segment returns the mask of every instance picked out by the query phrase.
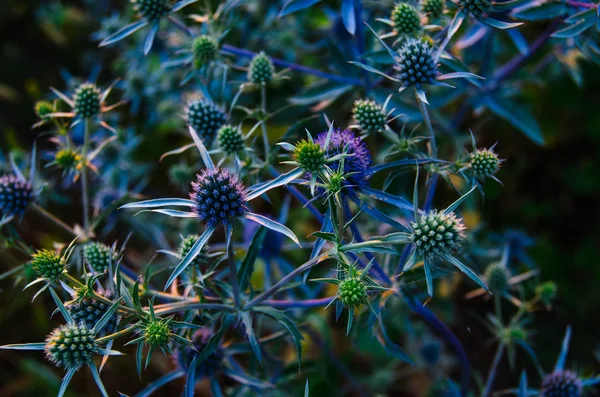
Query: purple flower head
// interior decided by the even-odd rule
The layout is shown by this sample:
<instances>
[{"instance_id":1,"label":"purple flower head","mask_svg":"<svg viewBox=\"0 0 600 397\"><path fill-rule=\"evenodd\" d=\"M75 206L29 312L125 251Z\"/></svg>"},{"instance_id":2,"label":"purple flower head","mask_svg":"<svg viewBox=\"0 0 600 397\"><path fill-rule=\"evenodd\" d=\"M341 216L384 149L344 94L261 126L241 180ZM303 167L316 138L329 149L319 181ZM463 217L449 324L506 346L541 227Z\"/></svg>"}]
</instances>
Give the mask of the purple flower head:
<instances>
[{"instance_id":1,"label":"purple flower head","mask_svg":"<svg viewBox=\"0 0 600 397\"><path fill-rule=\"evenodd\" d=\"M542 391L541 396L546 397L578 397L582 395L583 384L576 374L568 370L559 370L545 376L542 382Z\"/></svg>"},{"instance_id":2,"label":"purple flower head","mask_svg":"<svg viewBox=\"0 0 600 397\"><path fill-rule=\"evenodd\" d=\"M235 219L247 211L246 202L246 192L245 188L235 175L231 174L227 169L222 169L219 168L212 170L205 169L202 173L197 175L197 181L192 183L193 192L189 196L196 204L193 210L201 220L205 222L210 226L216 226L220 224L227 225L231 225Z\"/></svg>"},{"instance_id":3,"label":"purple flower head","mask_svg":"<svg viewBox=\"0 0 600 397\"><path fill-rule=\"evenodd\" d=\"M327 157L329 158L343 153L347 145L346 153L354 155L344 159L344 173L355 173L347 177L348 183L359 188L365 186L371 174L370 166L371 162L371 156L365 144L359 137L349 130L344 130L336 129L331 135L328 147L325 147L328 131L319 134L315 140L326 152ZM334 162L329 165L336 172L340 162Z\"/></svg>"}]
</instances>

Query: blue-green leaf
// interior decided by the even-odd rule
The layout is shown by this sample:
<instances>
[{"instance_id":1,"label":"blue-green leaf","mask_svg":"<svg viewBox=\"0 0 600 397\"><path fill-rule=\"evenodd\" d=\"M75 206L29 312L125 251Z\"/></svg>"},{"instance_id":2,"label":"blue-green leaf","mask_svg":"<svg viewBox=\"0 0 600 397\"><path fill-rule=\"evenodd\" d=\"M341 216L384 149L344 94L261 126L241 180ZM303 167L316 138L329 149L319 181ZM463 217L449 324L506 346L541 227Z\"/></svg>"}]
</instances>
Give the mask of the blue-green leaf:
<instances>
[{"instance_id":1,"label":"blue-green leaf","mask_svg":"<svg viewBox=\"0 0 600 397\"><path fill-rule=\"evenodd\" d=\"M148 22L145 18L141 20L125 26L112 35L103 40L98 46L101 47L109 45L121 40L126 37L132 34L148 24Z\"/></svg>"},{"instance_id":2,"label":"blue-green leaf","mask_svg":"<svg viewBox=\"0 0 600 397\"><path fill-rule=\"evenodd\" d=\"M118 209L135 208L155 208L169 206L176 206L195 207L195 202L189 199L171 198L164 198L162 199L154 199L137 202L125 204Z\"/></svg>"},{"instance_id":3,"label":"blue-green leaf","mask_svg":"<svg viewBox=\"0 0 600 397\"><path fill-rule=\"evenodd\" d=\"M510 105L504 98L501 102L490 96L482 97L482 103L488 107L492 113L502 118L521 131L531 140L538 145L544 145L544 139L540 128L537 122L533 116L521 107L518 108Z\"/></svg>"},{"instance_id":4,"label":"blue-green leaf","mask_svg":"<svg viewBox=\"0 0 600 397\"><path fill-rule=\"evenodd\" d=\"M293 13L298 11L309 7L321 1L322 0L287 0L284 4L279 14L279 18Z\"/></svg>"},{"instance_id":5,"label":"blue-green leaf","mask_svg":"<svg viewBox=\"0 0 600 397\"><path fill-rule=\"evenodd\" d=\"M301 245L298 239L294 233L288 228L280 223L258 214L250 212L246 212L241 216L255 222L265 227L282 234L289 238L301 247Z\"/></svg>"},{"instance_id":6,"label":"blue-green leaf","mask_svg":"<svg viewBox=\"0 0 600 397\"><path fill-rule=\"evenodd\" d=\"M209 239L215 230L215 226L208 226L203 233L194 244L186 255L177 266L169 278L165 286L166 290L173 282L190 264L197 256L200 252L202 248L206 243Z\"/></svg>"},{"instance_id":7,"label":"blue-green leaf","mask_svg":"<svg viewBox=\"0 0 600 397\"><path fill-rule=\"evenodd\" d=\"M252 320L249 312L246 311L239 313L239 315L245 328L245 332L247 337L254 352L258 360L262 365L262 355L261 350L252 326Z\"/></svg>"},{"instance_id":8,"label":"blue-green leaf","mask_svg":"<svg viewBox=\"0 0 600 397\"><path fill-rule=\"evenodd\" d=\"M347 31L352 35L354 35L356 31L356 14L354 6L354 0L342 0L341 9L342 19Z\"/></svg>"},{"instance_id":9,"label":"blue-green leaf","mask_svg":"<svg viewBox=\"0 0 600 397\"><path fill-rule=\"evenodd\" d=\"M515 18L522 20L529 21L536 21L540 20L553 19L561 16L567 13L568 11L566 4L562 3L548 3L535 7L529 8L514 14Z\"/></svg>"}]
</instances>

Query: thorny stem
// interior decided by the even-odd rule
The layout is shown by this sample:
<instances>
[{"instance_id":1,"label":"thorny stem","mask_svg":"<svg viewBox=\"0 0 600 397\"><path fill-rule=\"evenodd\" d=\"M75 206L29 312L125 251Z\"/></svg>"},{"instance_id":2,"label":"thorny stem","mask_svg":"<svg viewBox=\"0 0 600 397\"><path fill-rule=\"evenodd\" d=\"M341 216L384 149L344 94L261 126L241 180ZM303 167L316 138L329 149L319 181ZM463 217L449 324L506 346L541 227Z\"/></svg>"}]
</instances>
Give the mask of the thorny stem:
<instances>
[{"instance_id":1,"label":"thorny stem","mask_svg":"<svg viewBox=\"0 0 600 397\"><path fill-rule=\"evenodd\" d=\"M269 163L269 141L265 119L261 124L261 128L264 146L265 158L265 163ZM262 117L266 116L266 105L267 101L266 96L266 85L262 83L261 88L261 109Z\"/></svg>"},{"instance_id":2,"label":"thorny stem","mask_svg":"<svg viewBox=\"0 0 600 397\"><path fill-rule=\"evenodd\" d=\"M84 231L86 238L89 236L89 210L88 193L87 160L89 145L90 125L90 121L87 117L84 122L84 141L81 154L83 166L81 171L82 181L82 191L83 213Z\"/></svg>"},{"instance_id":3,"label":"thorny stem","mask_svg":"<svg viewBox=\"0 0 600 397\"><path fill-rule=\"evenodd\" d=\"M437 158L437 147L434 133L429 115L426 104L421 101L417 96L417 100L421 114L425 123L431 138L429 142L430 142L429 149L429 156L432 158Z\"/></svg>"},{"instance_id":4,"label":"thorny stem","mask_svg":"<svg viewBox=\"0 0 600 397\"><path fill-rule=\"evenodd\" d=\"M481 397L488 397L490 394L492 385L494 380L496 376L498 366L504 352L505 344L501 342L498 346L491 366L488 375L484 391Z\"/></svg>"}]
</instances>

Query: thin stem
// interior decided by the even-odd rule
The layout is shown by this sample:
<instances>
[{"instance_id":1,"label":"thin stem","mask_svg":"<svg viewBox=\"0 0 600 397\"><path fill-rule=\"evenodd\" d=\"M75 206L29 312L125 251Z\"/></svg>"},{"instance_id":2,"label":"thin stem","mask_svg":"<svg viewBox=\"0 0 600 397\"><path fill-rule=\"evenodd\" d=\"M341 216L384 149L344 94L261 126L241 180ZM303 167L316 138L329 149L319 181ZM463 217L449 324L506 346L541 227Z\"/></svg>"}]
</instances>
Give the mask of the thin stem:
<instances>
[{"instance_id":1,"label":"thin stem","mask_svg":"<svg viewBox=\"0 0 600 397\"><path fill-rule=\"evenodd\" d=\"M239 308L241 304L240 299L240 292L237 277L237 268L235 260L233 248L233 244L231 240L231 231L228 230L227 258L229 266L230 277L233 293L235 307Z\"/></svg>"},{"instance_id":2,"label":"thin stem","mask_svg":"<svg viewBox=\"0 0 600 397\"><path fill-rule=\"evenodd\" d=\"M124 329L118 332L108 335L105 336L98 339L97 342L102 343L115 339L119 337L124 336L134 331L135 327L134 326L130 326L130 327Z\"/></svg>"},{"instance_id":3,"label":"thin stem","mask_svg":"<svg viewBox=\"0 0 600 397\"><path fill-rule=\"evenodd\" d=\"M90 125L90 121L87 117L84 121L84 140L81 157L82 156L83 167L81 171L82 181L82 191L83 213L84 230L86 238L89 234L89 213L88 190L87 161L89 146Z\"/></svg>"},{"instance_id":4,"label":"thin stem","mask_svg":"<svg viewBox=\"0 0 600 397\"><path fill-rule=\"evenodd\" d=\"M262 305L274 307L283 309L292 308L308 308L326 306L337 297L329 297L316 299L296 300L267 300L262 303Z\"/></svg>"},{"instance_id":5,"label":"thin stem","mask_svg":"<svg viewBox=\"0 0 600 397\"><path fill-rule=\"evenodd\" d=\"M502 321L502 316L501 297L499 294L495 294L494 297L494 304L496 317L498 318L501 323Z\"/></svg>"},{"instance_id":6,"label":"thin stem","mask_svg":"<svg viewBox=\"0 0 600 397\"><path fill-rule=\"evenodd\" d=\"M37 204L33 203L32 206L33 209L45 218L53 223L58 226L65 231L75 237L77 236L77 234L72 227L71 227L57 217L46 210Z\"/></svg>"},{"instance_id":7,"label":"thin stem","mask_svg":"<svg viewBox=\"0 0 600 397\"><path fill-rule=\"evenodd\" d=\"M591 9L593 8L597 8L599 4L583 2L570 0L566 0L566 4L567 4L574 7L579 7Z\"/></svg>"},{"instance_id":8,"label":"thin stem","mask_svg":"<svg viewBox=\"0 0 600 397\"><path fill-rule=\"evenodd\" d=\"M490 394L493 382L496 376L498 366L501 359L504 351L505 345L504 343L499 343L491 366L488 375L484 391L481 397L488 397Z\"/></svg>"},{"instance_id":9,"label":"thin stem","mask_svg":"<svg viewBox=\"0 0 600 397\"><path fill-rule=\"evenodd\" d=\"M180 312L180 311L194 309L215 310L219 310L231 312L235 311L234 307L224 304L219 304L195 302L184 302L174 304L168 307L163 307L154 311L158 315L162 315Z\"/></svg>"},{"instance_id":10,"label":"thin stem","mask_svg":"<svg viewBox=\"0 0 600 397\"><path fill-rule=\"evenodd\" d=\"M269 140L265 122L263 121L261 124L261 128L264 146L265 158L265 163L269 164ZM266 105L267 101L266 92L266 85L262 83L261 88L261 109L262 117L266 117Z\"/></svg>"},{"instance_id":11,"label":"thin stem","mask_svg":"<svg viewBox=\"0 0 600 397\"><path fill-rule=\"evenodd\" d=\"M4 273L0 274L0 281L24 269L28 263L24 263L20 265L15 267Z\"/></svg>"},{"instance_id":12,"label":"thin stem","mask_svg":"<svg viewBox=\"0 0 600 397\"><path fill-rule=\"evenodd\" d=\"M417 100L421 114L426 125L428 131L430 135L429 156L432 158L437 158L437 147L434 133L429 115L426 104L421 101L417 95Z\"/></svg>"},{"instance_id":13,"label":"thin stem","mask_svg":"<svg viewBox=\"0 0 600 397\"><path fill-rule=\"evenodd\" d=\"M276 65L280 66L311 75L328 79L328 80L342 83L362 86L365 83L358 79L345 77L325 72L305 66L297 64L276 58L271 58L272 62ZM224 52L239 56L253 58L257 53L247 50L238 48L225 44L221 48Z\"/></svg>"}]
</instances>

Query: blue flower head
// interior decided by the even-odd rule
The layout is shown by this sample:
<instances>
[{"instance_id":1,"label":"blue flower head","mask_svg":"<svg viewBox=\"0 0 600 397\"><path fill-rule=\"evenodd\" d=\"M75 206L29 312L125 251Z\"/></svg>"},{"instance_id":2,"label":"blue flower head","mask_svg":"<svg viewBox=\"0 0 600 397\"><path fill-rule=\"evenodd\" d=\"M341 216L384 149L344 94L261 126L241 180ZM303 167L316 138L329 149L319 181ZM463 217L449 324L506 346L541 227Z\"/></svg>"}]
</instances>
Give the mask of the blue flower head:
<instances>
[{"instance_id":1,"label":"blue flower head","mask_svg":"<svg viewBox=\"0 0 600 397\"><path fill-rule=\"evenodd\" d=\"M544 397L578 397L582 395L582 390L583 388L582 383L578 376L573 372L568 370L559 370L545 376L542 383L542 391L541 395Z\"/></svg>"},{"instance_id":2,"label":"blue flower head","mask_svg":"<svg viewBox=\"0 0 600 397\"><path fill-rule=\"evenodd\" d=\"M187 371L193 359L200 354L207 345L212 334L212 331L206 327L204 327L195 332L192 337L193 347L189 346L182 346L178 349L175 357L178 364L183 371ZM201 379L205 377L210 377L218 373L222 366L225 357L225 353L222 347L218 345L202 362L197 361L195 371L195 379Z\"/></svg>"},{"instance_id":3,"label":"blue flower head","mask_svg":"<svg viewBox=\"0 0 600 397\"><path fill-rule=\"evenodd\" d=\"M342 130L338 129L332 132L327 148L325 145L327 139L328 131L319 134L315 140L325 151L328 158L344 153L352 155L344 159L344 173L351 174L346 179L349 184L359 188L365 186L371 174L370 166L371 162L371 156L365 144L359 137L349 130ZM338 162L334 162L329 165L334 171L338 170Z\"/></svg>"},{"instance_id":4,"label":"blue flower head","mask_svg":"<svg viewBox=\"0 0 600 397\"><path fill-rule=\"evenodd\" d=\"M0 217L5 216L13 216L22 215L33 198L33 190L30 183L14 175L5 175L0 177Z\"/></svg>"}]
</instances>

